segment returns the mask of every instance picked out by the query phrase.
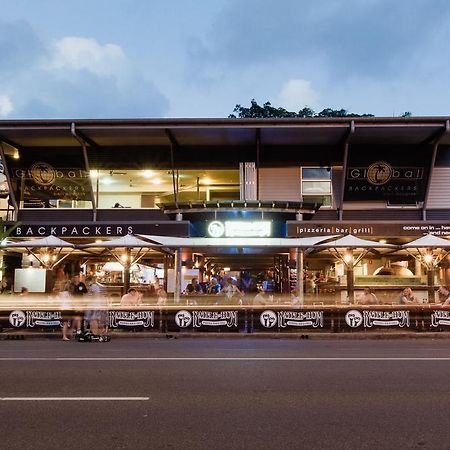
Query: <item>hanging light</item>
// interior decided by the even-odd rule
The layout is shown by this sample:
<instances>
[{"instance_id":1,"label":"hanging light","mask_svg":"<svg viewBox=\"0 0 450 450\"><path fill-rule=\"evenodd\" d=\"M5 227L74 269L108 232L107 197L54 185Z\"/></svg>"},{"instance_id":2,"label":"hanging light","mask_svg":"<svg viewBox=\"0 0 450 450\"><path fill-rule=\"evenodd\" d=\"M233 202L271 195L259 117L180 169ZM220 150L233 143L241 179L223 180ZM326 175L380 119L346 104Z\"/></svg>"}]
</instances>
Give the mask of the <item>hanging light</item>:
<instances>
[{"instance_id":1,"label":"hanging light","mask_svg":"<svg viewBox=\"0 0 450 450\"><path fill-rule=\"evenodd\" d=\"M350 264L352 261L353 263L353 255L351 251L349 250L347 250L343 258L345 263Z\"/></svg>"},{"instance_id":2,"label":"hanging light","mask_svg":"<svg viewBox=\"0 0 450 450\"><path fill-rule=\"evenodd\" d=\"M430 253L428 253L424 255L424 259L423 257L425 263L429 265L433 262L433 258L434 259L432 254Z\"/></svg>"}]
</instances>

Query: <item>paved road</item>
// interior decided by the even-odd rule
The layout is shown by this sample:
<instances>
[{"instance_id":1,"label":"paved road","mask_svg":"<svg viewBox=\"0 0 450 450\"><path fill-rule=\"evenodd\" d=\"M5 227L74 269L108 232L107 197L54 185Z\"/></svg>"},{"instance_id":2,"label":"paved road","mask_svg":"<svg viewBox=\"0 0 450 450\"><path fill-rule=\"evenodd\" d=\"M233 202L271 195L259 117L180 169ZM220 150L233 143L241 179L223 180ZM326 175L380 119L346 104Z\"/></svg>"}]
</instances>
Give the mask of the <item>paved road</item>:
<instances>
[{"instance_id":1,"label":"paved road","mask_svg":"<svg viewBox=\"0 0 450 450\"><path fill-rule=\"evenodd\" d=\"M252 448L361 449L450 449L450 340L365 340L361 341L256 339L205 339L125 339L103 344L38 340L22 341L0 341L0 443L4 449L33 448L133 448L245 449Z\"/></svg>"}]
</instances>

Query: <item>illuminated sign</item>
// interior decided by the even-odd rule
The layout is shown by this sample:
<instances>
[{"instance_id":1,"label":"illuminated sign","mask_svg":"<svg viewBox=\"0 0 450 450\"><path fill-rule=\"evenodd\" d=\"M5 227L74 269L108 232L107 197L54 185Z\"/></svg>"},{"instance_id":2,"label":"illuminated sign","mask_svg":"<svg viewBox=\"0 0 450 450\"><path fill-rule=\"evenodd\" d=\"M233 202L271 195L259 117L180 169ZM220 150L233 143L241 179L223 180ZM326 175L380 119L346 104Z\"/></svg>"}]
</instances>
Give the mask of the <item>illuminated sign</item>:
<instances>
[{"instance_id":1,"label":"illuminated sign","mask_svg":"<svg viewBox=\"0 0 450 450\"><path fill-rule=\"evenodd\" d=\"M208 235L215 238L226 237L271 237L271 221L255 221L251 222L237 221L228 221L224 222L214 221L208 225Z\"/></svg>"}]
</instances>

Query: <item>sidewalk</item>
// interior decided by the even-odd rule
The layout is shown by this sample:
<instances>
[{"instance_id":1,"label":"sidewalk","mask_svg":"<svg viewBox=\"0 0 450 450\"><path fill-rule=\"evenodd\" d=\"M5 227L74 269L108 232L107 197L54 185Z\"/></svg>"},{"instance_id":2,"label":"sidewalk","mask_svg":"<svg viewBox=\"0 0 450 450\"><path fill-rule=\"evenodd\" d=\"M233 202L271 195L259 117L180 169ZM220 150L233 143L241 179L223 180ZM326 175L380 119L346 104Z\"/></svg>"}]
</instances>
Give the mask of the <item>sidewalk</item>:
<instances>
[{"instance_id":1,"label":"sidewalk","mask_svg":"<svg viewBox=\"0 0 450 450\"><path fill-rule=\"evenodd\" d=\"M300 340L304 339L315 340L347 340L386 339L450 339L450 332L359 332L349 333L345 332L337 333L329 333L325 332L317 333L274 333L268 332L238 333L190 332L162 333L156 332L113 332L108 334L111 340L118 339L142 338L159 339L221 338L232 339L295 339ZM11 332L5 332L0 334L0 340L46 339L61 339L61 333Z\"/></svg>"}]
</instances>

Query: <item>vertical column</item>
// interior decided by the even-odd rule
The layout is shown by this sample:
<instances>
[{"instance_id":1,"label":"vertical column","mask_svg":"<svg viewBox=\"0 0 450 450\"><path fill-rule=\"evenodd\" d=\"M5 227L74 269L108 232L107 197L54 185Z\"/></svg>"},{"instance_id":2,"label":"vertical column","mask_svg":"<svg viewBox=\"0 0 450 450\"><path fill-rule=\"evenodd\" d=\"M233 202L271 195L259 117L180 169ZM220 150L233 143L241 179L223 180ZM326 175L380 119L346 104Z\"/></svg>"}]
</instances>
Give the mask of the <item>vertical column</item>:
<instances>
[{"instance_id":1,"label":"vertical column","mask_svg":"<svg viewBox=\"0 0 450 450\"><path fill-rule=\"evenodd\" d=\"M347 291L348 299L351 304L354 303L354 266L353 249L347 249L344 259L346 267L347 281Z\"/></svg>"},{"instance_id":2,"label":"vertical column","mask_svg":"<svg viewBox=\"0 0 450 450\"><path fill-rule=\"evenodd\" d=\"M302 248L298 248L297 251L296 259L297 281L297 288L299 297L302 302L303 302L304 298L304 281L303 277L304 263L304 253Z\"/></svg>"},{"instance_id":3,"label":"vertical column","mask_svg":"<svg viewBox=\"0 0 450 450\"><path fill-rule=\"evenodd\" d=\"M427 269L427 273L428 299L428 303L435 303L434 281L434 276L435 272L434 267L430 267Z\"/></svg>"},{"instance_id":4,"label":"vertical column","mask_svg":"<svg viewBox=\"0 0 450 450\"><path fill-rule=\"evenodd\" d=\"M182 266L181 253L181 248L179 248L175 250L174 261L174 273L175 277L174 296L174 304L178 304L180 300L181 288L181 270Z\"/></svg>"},{"instance_id":5,"label":"vertical column","mask_svg":"<svg viewBox=\"0 0 450 450\"><path fill-rule=\"evenodd\" d=\"M130 287L130 277L131 257L131 249L126 247L125 252L125 259L126 257L124 264L124 281L123 279L124 285L124 293L128 293L127 292Z\"/></svg>"},{"instance_id":6,"label":"vertical column","mask_svg":"<svg viewBox=\"0 0 450 450\"><path fill-rule=\"evenodd\" d=\"M417 276L421 276L422 274L422 265L418 259L415 259L415 275Z\"/></svg>"},{"instance_id":7,"label":"vertical column","mask_svg":"<svg viewBox=\"0 0 450 450\"><path fill-rule=\"evenodd\" d=\"M240 164L240 190L241 200L257 200L257 175L256 164L253 162L245 162Z\"/></svg>"}]
</instances>

